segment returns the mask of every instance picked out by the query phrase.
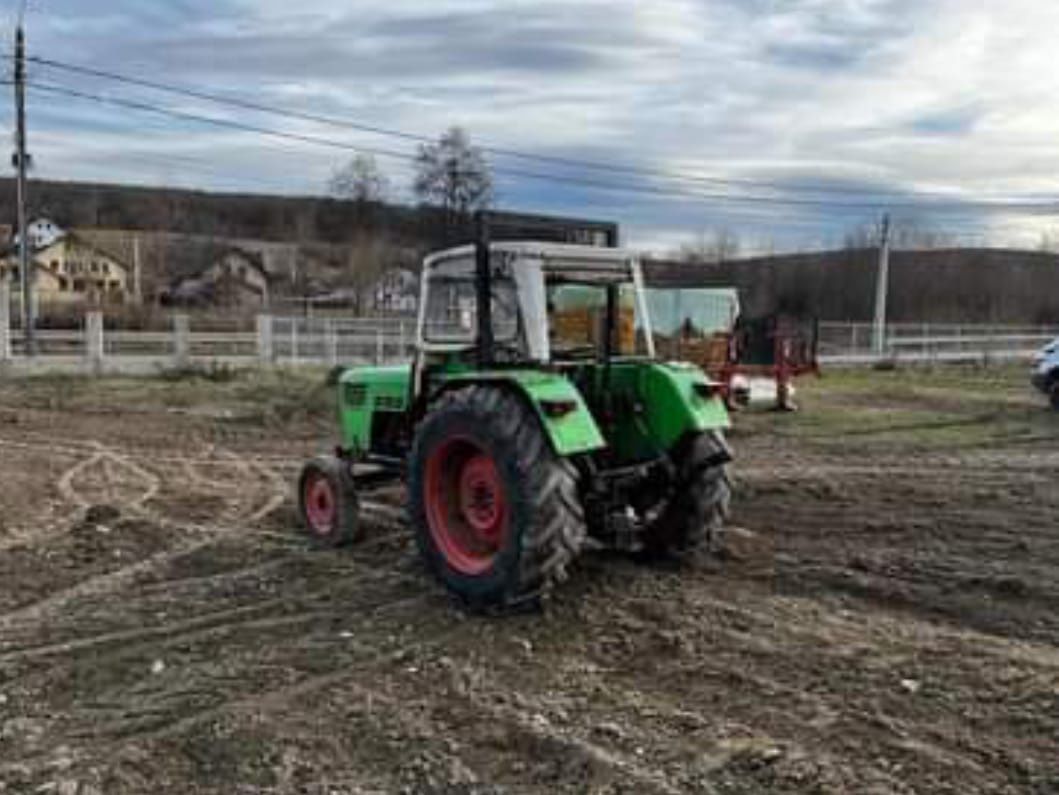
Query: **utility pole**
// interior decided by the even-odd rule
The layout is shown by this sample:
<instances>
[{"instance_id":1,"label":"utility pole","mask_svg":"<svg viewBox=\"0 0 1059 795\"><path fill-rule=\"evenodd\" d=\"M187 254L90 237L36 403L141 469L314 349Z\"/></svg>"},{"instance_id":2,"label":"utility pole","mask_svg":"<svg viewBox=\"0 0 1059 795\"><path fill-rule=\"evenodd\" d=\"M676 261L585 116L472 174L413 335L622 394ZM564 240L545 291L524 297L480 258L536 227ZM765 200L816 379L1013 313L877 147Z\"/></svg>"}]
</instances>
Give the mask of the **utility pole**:
<instances>
[{"instance_id":1,"label":"utility pole","mask_svg":"<svg viewBox=\"0 0 1059 795\"><path fill-rule=\"evenodd\" d=\"M17 171L17 218L19 249L18 254L22 301L22 324L26 355L33 357L36 353L35 314L33 303L34 274L31 267L27 222L27 173L29 157L26 150L25 74L25 42L24 29L21 18L16 33L14 78L16 111L16 145L15 164Z\"/></svg>"},{"instance_id":2,"label":"utility pole","mask_svg":"<svg viewBox=\"0 0 1059 795\"><path fill-rule=\"evenodd\" d=\"M885 352L887 309L889 282L890 243L891 223L889 214L885 214L882 220L877 276L873 340L873 351L878 356L883 356Z\"/></svg>"},{"instance_id":3,"label":"utility pole","mask_svg":"<svg viewBox=\"0 0 1059 795\"><path fill-rule=\"evenodd\" d=\"M139 233L135 233L133 240L133 259L134 263L133 270L133 294L137 304L142 304L142 273L141 250L141 238Z\"/></svg>"}]
</instances>

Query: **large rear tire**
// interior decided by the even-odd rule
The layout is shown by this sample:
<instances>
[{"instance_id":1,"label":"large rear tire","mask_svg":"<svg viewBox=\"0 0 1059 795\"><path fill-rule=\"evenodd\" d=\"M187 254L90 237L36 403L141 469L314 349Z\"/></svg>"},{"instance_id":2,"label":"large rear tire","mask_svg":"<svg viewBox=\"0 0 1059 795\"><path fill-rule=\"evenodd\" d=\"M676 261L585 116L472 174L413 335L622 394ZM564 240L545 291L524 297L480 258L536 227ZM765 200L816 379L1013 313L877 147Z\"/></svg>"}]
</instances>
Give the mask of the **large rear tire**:
<instances>
[{"instance_id":1,"label":"large rear tire","mask_svg":"<svg viewBox=\"0 0 1059 795\"><path fill-rule=\"evenodd\" d=\"M452 593L473 609L504 608L536 603L567 576L569 566L580 553L586 534L583 510L577 490L577 472L570 462L553 453L536 414L517 395L494 387L474 386L447 394L434 405L417 431L409 465L409 512L420 550L427 564Z\"/></svg>"},{"instance_id":2,"label":"large rear tire","mask_svg":"<svg viewBox=\"0 0 1059 795\"><path fill-rule=\"evenodd\" d=\"M726 464L728 448L720 432L715 431L700 434L685 440L674 456L677 473L677 481L668 502L644 533L644 553L649 558L668 556L680 559L688 559L703 550L720 543L725 523L729 517L732 488Z\"/></svg>"}]
</instances>

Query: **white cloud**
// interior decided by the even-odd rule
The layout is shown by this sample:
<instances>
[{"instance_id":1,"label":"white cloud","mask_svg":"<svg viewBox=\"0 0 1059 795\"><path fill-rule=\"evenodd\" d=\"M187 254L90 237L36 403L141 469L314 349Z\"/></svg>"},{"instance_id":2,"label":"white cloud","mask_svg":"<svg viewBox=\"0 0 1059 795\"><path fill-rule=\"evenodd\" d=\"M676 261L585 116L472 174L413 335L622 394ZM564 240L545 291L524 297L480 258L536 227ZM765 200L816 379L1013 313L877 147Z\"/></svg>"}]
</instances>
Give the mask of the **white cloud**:
<instances>
[{"instance_id":1,"label":"white cloud","mask_svg":"<svg viewBox=\"0 0 1059 795\"><path fill-rule=\"evenodd\" d=\"M964 196L1059 195L1058 84L1050 33L1059 24L1059 6L1044 0L788 0L612 0L450 0L335 3L331 0L189 0L161 4L124 0L56 0L31 16L31 45L40 54L185 85L214 88L279 105L433 135L453 123L465 124L476 138L501 146L643 167L758 180L882 188L898 192L932 191ZM342 153L305 145L266 143L252 136L142 119L135 112L101 112L78 102L36 96L34 106L49 106L31 128L62 137L37 153L44 174L98 179L162 174L121 155L126 150L141 158L192 157L224 175L226 185L246 175L246 188L265 182L304 192ZM529 209L616 217L631 230L632 242L669 240L707 227L732 226L747 238L797 246L840 237L842 229L871 217L871 210L775 207L671 200L561 186L500 176L504 199ZM940 229L983 230L996 242L1030 239L1048 220L963 213L957 217L923 216ZM411 148L407 143L305 123L253 116L252 122L369 145ZM35 68L37 78L174 104L174 99ZM190 103L198 112L231 116L232 110ZM580 175L625 182L632 178L581 170ZM221 184L202 167L200 185ZM541 171L558 167L518 163L520 168ZM398 179L408 167L391 164ZM153 130L145 142L141 124Z\"/></svg>"}]
</instances>

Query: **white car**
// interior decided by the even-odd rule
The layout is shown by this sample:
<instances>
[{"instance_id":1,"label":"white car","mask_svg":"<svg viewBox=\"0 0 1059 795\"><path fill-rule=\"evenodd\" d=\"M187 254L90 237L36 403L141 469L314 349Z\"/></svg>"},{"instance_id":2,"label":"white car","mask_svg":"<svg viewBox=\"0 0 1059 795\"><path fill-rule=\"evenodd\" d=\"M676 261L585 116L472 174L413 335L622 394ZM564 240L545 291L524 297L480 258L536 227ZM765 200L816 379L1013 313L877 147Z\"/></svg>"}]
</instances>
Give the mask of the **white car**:
<instances>
[{"instance_id":1,"label":"white car","mask_svg":"<svg viewBox=\"0 0 1059 795\"><path fill-rule=\"evenodd\" d=\"M1034 356L1031 379L1034 386L1049 397L1052 407L1059 411L1059 339L1055 339Z\"/></svg>"}]
</instances>

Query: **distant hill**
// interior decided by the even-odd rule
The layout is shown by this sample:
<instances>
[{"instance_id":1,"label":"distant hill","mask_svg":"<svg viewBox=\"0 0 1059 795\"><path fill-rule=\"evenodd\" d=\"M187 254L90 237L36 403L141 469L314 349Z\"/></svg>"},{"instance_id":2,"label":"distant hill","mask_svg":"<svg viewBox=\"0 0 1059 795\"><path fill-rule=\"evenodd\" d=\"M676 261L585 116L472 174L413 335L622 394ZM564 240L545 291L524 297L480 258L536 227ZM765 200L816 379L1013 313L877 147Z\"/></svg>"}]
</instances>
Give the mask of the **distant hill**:
<instances>
[{"instance_id":1,"label":"distant hill","mask_svg":"<svg viewBox=\"0 0 1059 795\"><path fill-rule=\"evenodd\" d=\"M889 317L892 322L929 322L1059 325L1059 256L1047 253L994 249L949 249L894 252L891 259ZM817 316L822 320L870 322L873 316L878 253L874 250L842 250L815 253L736 260L715 265L691 264L660 260L646 264L648 281L655 284L737 286L740 290L747 313L759 316L781 311L793 314Z\"/></svg>"},{"instance_id":2,"label":"distant hill","mask_svg":"<svg viewBox=\"0 0 1059 795\"><path fill-rule=\"evenodd\" d=\"M429 250L470 241L474 232L469 222L455 228L442 211L428 207L351 201L318 196L285 196L201 191L121 185L32 180L29 193L29 216L48 216L66 228L116 229L283 243L311 243L341 245L362 241L365 235L382 236L393 242ZM499 209L494 212L503 231L493 237L524 237L530 227L536 239L576 242L618 229L605 221L543 216ZM0 180L0 224L13 224L16 215L14 182L8 178Z\"/></svg>"},{"instance_id":3,"label":"distant hill","mask_svg":"<svg viewBox=\"0 0 1059 795\"><path fill-rule=\"evenodd\" d=\"M428 238L438 231L435 214L407 206L358 203L314 196L294 197L197 191L178 189L102 184L32 180L30 188L30 217L49 216L68 228L93 228L156 231L223 238L240 238L279 242L310 241L332 243L347 243L365 229L384 231L402 238ZM0 179L0 219L9 225L15 217L15 193L13 179Z\"/></svg>"},{"instance_id":4,"label":"distant hill","mask_svg":"<svg viewBox=\"0 0 1059 795\"><path fill-rule=\"evenodd\" d=\"M259 255L274 279L277 294L304 295L344 288L362 289L383 271L392 268L416 268L426 252L472 240L473 232L470 222L454 226L441 211L431 208L338 200L329 197L257 195L118 185L34 180L30 185L30 218L45 216L76 232L125 263L130 263L139 250L146 296L154 295L178 279L206 268L219 251L233 245ZM617 231L616 226L600 221L499 212L495 239L529 236L566 242L578 242ZM10 229L16 215L14 182L0 178L0 227Z\"/></svg>"}]
</instances>

